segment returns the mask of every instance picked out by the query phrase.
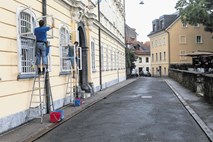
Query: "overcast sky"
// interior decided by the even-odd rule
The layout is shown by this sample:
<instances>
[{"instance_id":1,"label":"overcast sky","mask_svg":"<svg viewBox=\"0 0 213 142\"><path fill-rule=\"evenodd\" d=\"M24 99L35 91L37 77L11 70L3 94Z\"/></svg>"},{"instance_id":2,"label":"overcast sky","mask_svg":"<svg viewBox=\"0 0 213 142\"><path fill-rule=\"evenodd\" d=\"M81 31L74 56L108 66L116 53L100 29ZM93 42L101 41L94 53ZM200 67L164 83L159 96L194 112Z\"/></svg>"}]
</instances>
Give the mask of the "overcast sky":
<instances>
[{"instance_id":1,"label":"overcast sky","mask_svg":"<svg viewBox=\"0 0 213 142\"><path fill-rule=\"evenodd\" d=\"M137 33L138 33L138 38L137 36L138 41L142 41L144 42L149 40L150 39L146 36L152 31L152 22L154 19L158 19L161 16L165 14L171 14L177 11L176 10L175 8L174 8L178 0L143 0L144 4L145 5L141 5L139 4L140 0L125 0L126 2L126 22L131 28L135 28Z\"/></svg>"}]
</instances>

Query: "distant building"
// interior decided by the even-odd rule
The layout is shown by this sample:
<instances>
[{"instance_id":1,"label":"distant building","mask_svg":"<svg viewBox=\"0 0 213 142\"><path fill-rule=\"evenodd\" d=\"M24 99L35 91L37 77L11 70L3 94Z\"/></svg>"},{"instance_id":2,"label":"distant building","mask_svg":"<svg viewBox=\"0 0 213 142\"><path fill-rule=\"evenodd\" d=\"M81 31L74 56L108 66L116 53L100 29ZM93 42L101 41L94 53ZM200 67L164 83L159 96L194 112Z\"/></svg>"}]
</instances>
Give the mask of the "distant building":
<instances>
[{"instance_id":1,"label":"distant building","mask_svg":"<svg viewBox=\"0 0 213 142\"><path fill-rule=\"evenodd\" d=\"M136 29L129 27L126 23L125 27L126 33L126 44L129 45L137 41L137 35L139 34L136 33Z\"/></svg>"},{"instance_id":2,"label":"distant building","mask_svg":"<svg viewBox=\"0 0 213 142\"><path fill-rule=\"evenodd\" d=\"M149 44L145 45L142 43L138 42L138 43L136 42L134 46L135 48L135 55L137 56L137 60L135 62L136 68L138 71L139 74L142 71L146 71L150 72L151 67L150 52L150 48Z\"/></svg>"},{"instance_id":3,"label":"distant building","mask_svg":"<svg viewBox=\"0 0 213 142\"><path fill-rule=\"evenodd\" d=\"M153 29L149 35L147 36L150 38L151 56L151 71L152 75L159 76L167 76L168 74L169 65L174 64L192 63L192 59L189 57L183 56L181 56L191 52L200 50L205 51L213 51L212 44L213 46L213 41L211 33L205 32L204 29L203 25L198 24L193 26L186 23L182 23L182 22L178 13L174 13L176 14L164 15L162 16L158 19L153 20L152 25Z\"/></svg>"}]
</instances>

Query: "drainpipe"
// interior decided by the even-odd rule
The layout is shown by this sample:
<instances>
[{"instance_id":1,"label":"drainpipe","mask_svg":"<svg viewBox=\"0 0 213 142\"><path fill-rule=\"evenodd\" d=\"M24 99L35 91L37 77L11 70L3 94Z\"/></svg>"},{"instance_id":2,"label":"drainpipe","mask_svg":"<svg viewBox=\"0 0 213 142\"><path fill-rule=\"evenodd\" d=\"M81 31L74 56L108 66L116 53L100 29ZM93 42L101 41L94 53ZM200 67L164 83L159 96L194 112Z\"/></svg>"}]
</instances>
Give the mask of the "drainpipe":
<instances>
[{"instance_id":1,"label":"drainpipe","mask_svg":"<svg viewBox=\"0 0 213 142\"><path fill-rule=\"evenodd\" d=\"M168 34L168 63L170 67L170 60L171 62L170 55L170 33L168 31L164 31ZM169 71L169 66L168 69Z\"/></svg>"},{"instance_id":2,"label":"drainpipe","mask_svg":"<svg viewBox=\"0 0 213 142\"><path fill-rule=\"evenodd\" d=\"M126 41L126 15L125 4L125 0L123 0L124 12L124 37L125 49L125 53L124 58L125 56L125 61L126 75L126 80L127 78L127 68L126 64L127 66L126 55L126 50L127 46Z\"/></svg>"},{"instance_id":3,"label":"drainpipe","mask_svg":"<svg viewBox=\"0 0 213 142\"><path fill-rule=\"evenodd\" d=\"M102 90L102 66L101 61L102 63L101 59L102 61L101 54L102 56L101 51L101 35L100 20L100 0L98 0L98 18L99 26L98 30L99 40L99 69L100 83L100 90Z\"/></svg>"},{"instance_id":4,"label":"drainpipe","mask_svg":"<svg viewBox=\"0 0 213 142\"><path fill-rule=\"evenodd\" d=\"M50 92L51 94L50 89L49 76L49 72L47 70L46 74L45 79L45 83L46 97L46 105L47 111L46 109L48 115L49 112L50 114L51 109L50 104ZM46 9L47 5L46 1L47 2L46 0L42 0L42 16L48 15L47 14L47 10ZM45 24L46 26L46 20L47 22L46 18L43 18ZM48 65L47 64L46 70L48 69Z\"/></svg>"},{"instance_id":5,"label":"drainpipe","mask_svg":"<svg viewBox=\"0 0 213 142\"><path fill-rule=\"evenodd\" d=\"M48 15L47 14L46 6L47 6L46 0L42 0L42 16ZM43 19L45 23L46 25L46 18Z\"/></svg>"}]
</instances>

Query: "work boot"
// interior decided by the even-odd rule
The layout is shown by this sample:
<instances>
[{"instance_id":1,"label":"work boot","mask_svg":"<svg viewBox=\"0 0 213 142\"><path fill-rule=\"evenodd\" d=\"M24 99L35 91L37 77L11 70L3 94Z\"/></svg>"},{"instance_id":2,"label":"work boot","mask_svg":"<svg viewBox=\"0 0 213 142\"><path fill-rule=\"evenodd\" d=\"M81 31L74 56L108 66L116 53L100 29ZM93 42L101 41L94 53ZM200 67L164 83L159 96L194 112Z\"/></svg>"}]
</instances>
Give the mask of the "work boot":
<instances>
[{"instance_id":1,"label":"work boot","mask_svg":"<svg viewBox=\"0 0 213 142\"><path fill-rule=\"evenodd\" d=\"M38 75L41 75L41 70L42 69L38 68Z\"/></svg>"},{"instance_id":2,"label":"work boot","mask_svg":"<svg viewBox=\"0 0 213 142\"><path fill-rule=\"evenodd\" d=\"M43 68L42 71L42 75L46 74L45 73L45 68Z\"/></svg>"},{"instance_id":3,"label":"work boot","mask_svg":"<svg viewBox=\"0 0 213 142\"><path fill-rule=\"evenodd\" d=\"M72 79L73 78L75 78L75 71L73 71Z\"/></svg>"}]
</instances>

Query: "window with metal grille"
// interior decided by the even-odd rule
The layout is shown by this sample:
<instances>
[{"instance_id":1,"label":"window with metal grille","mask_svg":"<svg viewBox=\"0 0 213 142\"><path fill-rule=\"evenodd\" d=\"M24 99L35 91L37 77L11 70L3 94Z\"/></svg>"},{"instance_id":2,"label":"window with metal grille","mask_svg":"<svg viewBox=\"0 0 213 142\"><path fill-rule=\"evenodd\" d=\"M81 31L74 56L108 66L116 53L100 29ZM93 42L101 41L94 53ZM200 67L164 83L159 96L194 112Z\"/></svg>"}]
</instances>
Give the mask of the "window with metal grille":
<instances>
[{"instance_id":1,"label":"window with metal grille","mask_svg":"<svg viewBox=\"0 0 213 142\"><path fill-rule=\"evenodd\" d=\"M59 36L60 40L60 66L61 72L67 72L71 71L71 56L69 55L69 52L73 52L73 53L70 53L70 54L74 56L74 51L74 47L70 45L70 33L68 27L65 25L61 25L59 30L60 32L60 38ZM73 50L70 49L72 48Z\"/></svg>"},{"instance_id":2,"label":"window with metal grille","mask_svg":"<svg viewBox=\"0 0 213 142\"><path fill-rule=\"evenodd\" d=\"M109 66L108 57L108 47L106 47L106 70L109 70Z\"/></svg>"},{"instance_id":3,"label":"window with metal grille","mask_svg":"<svg viewBox=\"0 0 213 142\"><path fill-rule=\"evenodd\" d=\"M102 43L101 50L101 68L102 72L104 69L104 52L103 54L104 48Z\"/></svg>"},{"instance_id":4,"label":"window with metal grille","mask_svg":"<svg viewBox=\"0 0 213 142\"><path fill-rule=\"evenodd\" d=\"M18 64L19 72L19 77L17 78L27 78L33 75L34 75L35 71L34 69L35 59L35 50L36 40L34 34L34 29L36 26L36 17L31 8L29 7L25 8L23 7L19 7L17 10L17 33L18 31L17 38L18 48L19 66Z\"/></svg>"},{"instance_id":5,"label":"window with metal grille","mask_svg":"<svg viewBox=\"0 0 213 142\"><path fill-rule=\"evenodd\" d=\"M92 71L95 71L96 67L95 62L95 44L93 40L91 43L91 52L92 66Z\"/></svg>"},{"instance_id":6,"label":"window with metal grille","mask_svg":"<svg viewBox=\"0 0 213 142\"><path fill-rule=\"evenodd\" d=\"M111 63L111 71L113 68L113 52L111 47L110 51Z\"/></svg>"},{"instance_id":7,"label":"window with metal grille","mask_svg":"<svg viewBox=\"0 0 213 142\"><path fill-rule=\"evenodd\" d=\"M116 70L117 64L116 51L116 50L115 48L114 55L114 70Z\"/></svg>"}]
</instances>

